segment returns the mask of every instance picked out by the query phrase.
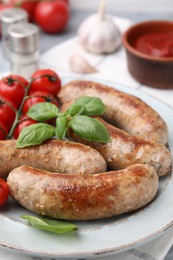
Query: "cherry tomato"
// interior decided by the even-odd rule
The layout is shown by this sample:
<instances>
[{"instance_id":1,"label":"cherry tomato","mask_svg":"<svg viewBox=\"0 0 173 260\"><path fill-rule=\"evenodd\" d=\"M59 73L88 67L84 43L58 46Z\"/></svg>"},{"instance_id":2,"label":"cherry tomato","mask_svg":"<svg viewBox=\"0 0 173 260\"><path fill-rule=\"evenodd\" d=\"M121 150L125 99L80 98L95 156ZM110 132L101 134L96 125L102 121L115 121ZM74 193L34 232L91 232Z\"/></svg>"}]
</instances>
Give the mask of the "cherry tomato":
<instances>
[{"instance_id":1,"label":"cherry tomato","mask_svg":"<svg viewBox=\"0 0 173 260\"><path fill-rule=\"evenodd\" d=\"M53 98L54 96L53 95L49 93L44 91L41 91L37 90L39 91L34 91L30 90L28 94L30 96L35 96L33 95L47 98Z\"/></svg>"},{"instance_id":2,"label":"cherry tomato","mask_svg":"<svg viewBox=\"0 0 173 260\"><path fill-rule=\"evenodd\" d=\"M6 136L8 132L8 130L5 124L0 121L0 140L5 140L6 138Z\"/></svg>"},{"instance_id":3,"label":"cherry tomato","mask_svg":"<svg viewBox=\"0 0 173 260\"><path fill-rule=\"evenodd\" d=\"M38 122L34 120L25 115L24 115L22 116L21 116L19 120L21 120L17 125L14 131L13 135L14 139L17 139L19 135L23 128L25 128L25 127L30 125L35 124Z\"/></svg>"},{"instance_id":4,"label":"cherry tomato","mask_svg":"<svg viewBox=\"0 0 173 260\"><path fill-rule=\"evenodd\" d=\"M0 206L1 206L7 201L9 194L9 189L8 184L4 180L0 178Z\"/></svg>"},{"instance_id":5,"label":"cherry tomato","mask_svg":"<svg viewBox=\"0 0 173 260\"><path fill-rule=\"evenodd\" d=\"M63 0L56 0L50 1L46 0L48 1L41 1L37 6L35 10L35 20L38 24L45 32L50 33L57 33L63 30L66 26L69 20L69 7L67 3Z\"/></svg>"},{"instance_id":6,"label":"cherry tomato","mask_svg":"<svg viewBox=\"0 0 173 260\"><path fill-rule=\"evenodd\" d=\"M32 76L33 81L30 88L30 92L41 91L49 93L55 96L56 97L61 87L61 82L59 77L55 72L51 70L46 69L44 70L39 70L35 72ZM47 75L49 76L46 76Z\"/></svg>"},{"instance_id":7,"label":"cherry tomato","mask_svg":"<svg viewBox=\"0 0 173 260\"><path fill-rule=\"evenodd\" d=\"M34 15L35 9L39 1L31 0L11 0L11 2L15 7L19 7L23 9L27 12L29 17L29 21L34 21Z\"/></svg>"},{"instance_id":8,"label":"cherry tomato","mask_svg":"<svg viewBox=\"0 0 173 260\"><path fill-rule=\"evenodd\" d=\"M47 102L48 102L52 103L56 105L58 106L56 107L60 107L60 103L58 98L56 95L56 97L51 94L44 91L37 91L33 92L29 91L29 95L32 96L38 96L46 99L44 100Z\"/></svg>"},{"instance_id":9,"label":"cherry tomato","mask_svg":"<svg viewBox=\"0 0 173 260\"><path fill-rule=\"evenodd\" d=\"M14 75L10 75L0 80L0 95L8 99L14 103L17 107L17 109L20 105L23 98L25 94L25 87L29 84L27 80L20 76Z\"/></svg>"},{"instance_id":10,"label":"cherry tomato","mask_svg":"<svg viewBox=\"0 0 173 260\"><path fill-rule=\"evenodd\" d=\"M22 113L25 114L27 113L30 107L36 104L41 102L45 102L46 101L45 98L40 96L41 97L37 96L33 96L27 99L26 100L24 103L22 110Z\"/></svg>"},{"instance_id":11,"label":"cherry tomato","mask_svg":"<svg viewBox=\"0 0 173 260\"><path fill-rule=\"evenodd\" d=\"M9 131L11 127L15 118L16 114L12 107L14 107L16 109L15 103L14 105L9 99L0 97L0 122L1 122L6 125L6 126Z\"/></svg>"},{"instance_id":12,"label":"cherry tomato","mask_svg":"<svg viewBox=\"0 0 173 260\"><path fill-rule=\"evenodd\" d=\"M49 102L56 105L57 106L59 106L59 104L58 100L53 97L54 96L50 94L45 92L37 91L35 92L34 92L30 94L29 93L30 98L26 99L26 101L24 103L22 111L23 114L27 114L28 111L31 106L38 103L43 102Z\"/></svg>"}]
</instances>

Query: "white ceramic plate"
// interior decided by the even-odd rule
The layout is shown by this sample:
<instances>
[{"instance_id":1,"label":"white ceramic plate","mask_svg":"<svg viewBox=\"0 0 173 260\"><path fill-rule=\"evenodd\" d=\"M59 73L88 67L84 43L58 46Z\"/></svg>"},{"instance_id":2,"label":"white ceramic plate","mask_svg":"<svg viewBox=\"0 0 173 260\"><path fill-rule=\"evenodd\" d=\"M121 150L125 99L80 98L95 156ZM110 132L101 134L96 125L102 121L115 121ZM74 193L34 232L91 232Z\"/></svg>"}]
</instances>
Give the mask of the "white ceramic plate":
<instances>
[{"instance_id":1,"label":"white ceramic plate","mask_svg":"<svg viewBox=\"0 0 173 260\"><path fill-rule=\"evenodd\" d=\"M2 208L0 210L0 244L1 248L4 248L22 253L38 256L62 258L79 258L102 255L106 255L119 252L124 251L137 246L143 244L159 235L167 229L173 224L173 198L172 194L173 184L173 175L171 174L168 176L160 179L160 186L157 196L154 201L147 206L133 213L97 221L87 221L75 222L79 227L78 231L65 234L66 235L57 235L35 229L30 226L26 225L26 222L20 218L20 214L32 214L11 200ZM126 87L111 83L112 86L141 98L158 111L165 120L169 129L169 145L172 152L173 152L173 125L172 121L173 115L173 110L165 104L156 99L141 92ZM66 78L66 82L72 79L70 78ZM104 81L104 83L110 84L110 83Z\"/></svg>"}]
</instances>

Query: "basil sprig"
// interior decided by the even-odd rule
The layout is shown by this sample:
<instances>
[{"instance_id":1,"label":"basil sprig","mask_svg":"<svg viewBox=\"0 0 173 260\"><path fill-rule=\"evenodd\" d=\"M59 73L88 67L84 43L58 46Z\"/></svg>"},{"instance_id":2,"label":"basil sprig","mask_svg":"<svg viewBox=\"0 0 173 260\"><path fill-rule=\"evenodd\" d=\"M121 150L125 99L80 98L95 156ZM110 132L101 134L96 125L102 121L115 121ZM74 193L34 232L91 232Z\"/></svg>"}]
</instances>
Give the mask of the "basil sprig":
<instances>
[{"instance_id":1,"label":"basil sprig","mask_svg":"<svg viewBox=\"0 0 173 260\"><path fill-rule=\"evenodd\" d=\"M43 230L54 233L59 234L61 234L72 231L72 230L77 229L77 225L65 221L61 221L47 218L43 217L37 217L30 215L23 215L20 217L28 221L29 224L35 228Z\"/></svg>"},{"instance_id":2,"label":"basil sprig","mask_svg":"<svg viewBox=\"0 0 173 260\"><path fill-rule=\"evenodd\" d=\"M42 142L55 136L60 139L64 139L67 134L69 129L71 129L79 136L87 140L106 143L110 141L109 134L107 128L97 119L90 117L96 115L101 115L105 111L105 107L101 99L93 97L86 96L82 96L74 101L74 102L69 108L66 112L60 113L58 108L53 104L46 102L39 103L32 106L29 110L27 114L29 117L39 122L39 123L25 127L21 132L18 138L17 143L17 148L22 148L28 146L41 144ZM56 118L56 127L52 126L44 122L52 118Z\"/></svg>"}]
</instances>

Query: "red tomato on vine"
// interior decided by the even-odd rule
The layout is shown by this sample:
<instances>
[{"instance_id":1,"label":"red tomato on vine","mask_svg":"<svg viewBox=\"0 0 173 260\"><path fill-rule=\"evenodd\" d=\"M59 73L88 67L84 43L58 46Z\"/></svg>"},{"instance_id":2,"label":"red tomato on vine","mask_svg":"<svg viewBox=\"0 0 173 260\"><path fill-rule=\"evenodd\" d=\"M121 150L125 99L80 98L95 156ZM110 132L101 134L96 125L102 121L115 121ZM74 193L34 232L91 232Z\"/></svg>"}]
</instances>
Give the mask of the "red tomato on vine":
<instances>
[{"instance_id":1,"label":"red tomato on vine","mask_svg":"<svg viewBox=\"0 0 173 260\"><path fill-rule=\"evenodd\" d=\"M54 104L58 106L59 108L59 103L58 101L52 94L40 91L35 91L37 92L29 92L29 96L31 96L25 100L22 111L23 114L26 114L31 106L41 102L49 102Z\"/></svg>"},{"instance_id":2,"label":"red tomato on vine","mask_svg":"<svg viewBox=\"0 0 173 260\"><path fill-rule=\"evenodd\" d=\"M59 91L60 91L61 85L61 81L59 77L56 72L53 71L48 69L43 69L45 70L39 70L35 72L32 76L32 79L34 79L30 87L30 92L41 91L46 92L50 94L51 94L56 97Z\"/></svg>"},{"instance_id":3,"label":"red tomato on vine","mask_svg":"<svg viewBox=\"0 0 173 260\"><path fill-rule=\"evenodd\" d=\"M22 111L23 114L26 114L31 106L35 105L36 104L41 102L45 102L46 101L44 97L38 96L34 96L30 97L27 99L26 100L24 103Z\"/></svg>"},{"instance_id":4,"label":"red tomato on vine","mask_svg":"<svg viewBox=\"0 0 173 260\"><path fill-rule=\"evenodd\" d=\"M5 124L7 129L10 130L11 127L13 123L16 116L16 113L14 109L16 109L15 103L14 105L10 100L9 100L6 98L4 98L0 96L0 122L4 124Z\"/></svg>"},{"instance_id":5,"label":"red tomato on vine","mask_svg":"<svg viewBox=\"0 0 173 260\"><path fill-rule=\"evenodd\" d=\"M8 184L4 180L0 178L0 206L5 205L3 204L7 201L9 194L9 189Z\"/></svg>"},{"instance_id":6,"label":"red tomato on vine","mask_svg":"<svg viewBox=\"0 0 173 260\"><path fill-rule=\"evenodd\" d=\"M25 93L25 89L28 85L29 84L27 80L24 78L20 76L14 75L10 75L0 80L0 95L14 103L17 107L17 109L20 105L24 97Z\"/></svg>"},{"instance_id":7,"label":"red tomato on vine","mask_svg":"<svg viewBox=\"0 0 173 260\"><path fill-rule=\"evenodd\" d=\"M14 130L13 135L14 139L17 139L19 135L23 128L24 128L30 125L35 124L38 122L34 120L25 115L24 115L22 116L21 116L19 120L21 121L19 122L18 123L15 129Z\"/></svg>"}]
</instances>

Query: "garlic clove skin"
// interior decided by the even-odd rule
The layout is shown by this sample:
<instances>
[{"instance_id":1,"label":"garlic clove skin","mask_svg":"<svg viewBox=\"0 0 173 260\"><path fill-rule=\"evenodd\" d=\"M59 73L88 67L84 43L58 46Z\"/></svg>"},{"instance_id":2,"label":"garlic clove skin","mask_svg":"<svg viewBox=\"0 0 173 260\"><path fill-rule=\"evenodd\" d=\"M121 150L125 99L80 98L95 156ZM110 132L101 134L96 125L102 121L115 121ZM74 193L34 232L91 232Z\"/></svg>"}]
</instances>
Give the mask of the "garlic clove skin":
<instances>
[{"instance_id":1,"label":"garlic clove skin","mask_svg":"<svg viewBox=\"0 0 173 260\"><path fill-rule=\"evenodd\" d=\"M76 73L88 74L92 73L96 73L97 71L83 56L77 53L75 53L71 55L69 59L69 65L71 70Z\"/></svg>"},{"instance_id":2,"label":"garlic clove skin","mask_svg":"<svg viewBox=\"0 0 173 260\"><path fill-rule=\"evenodd\" d=\"M105 16L103 20L102 21L98 15L99 14L94 14L90 16L80 25L78 32L79 40L79 41L82 46L88 51L97 54L107 54L115 52L120 46L121 44L121 34L119 30L115 24L114 25L113 19L109 16Z\"/></svg>"}]
</instances>

